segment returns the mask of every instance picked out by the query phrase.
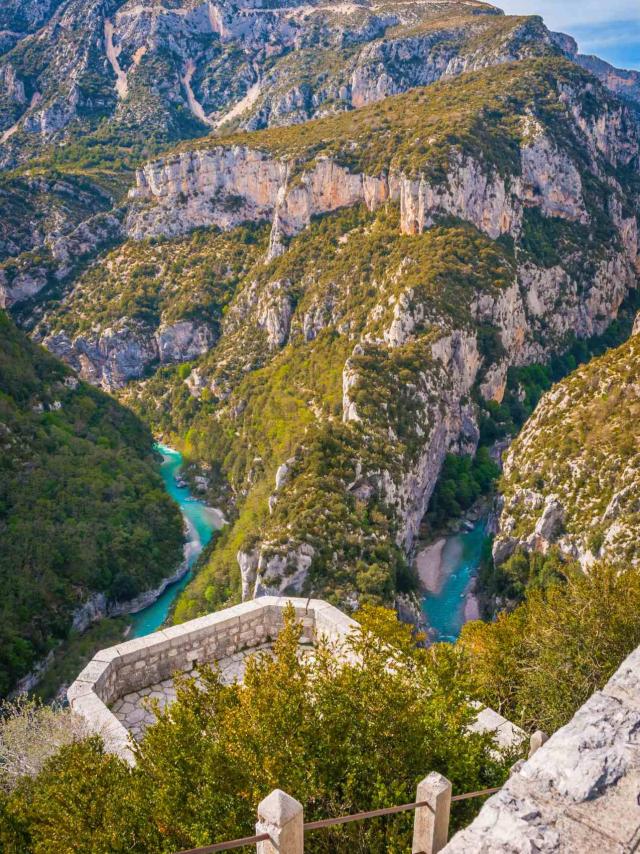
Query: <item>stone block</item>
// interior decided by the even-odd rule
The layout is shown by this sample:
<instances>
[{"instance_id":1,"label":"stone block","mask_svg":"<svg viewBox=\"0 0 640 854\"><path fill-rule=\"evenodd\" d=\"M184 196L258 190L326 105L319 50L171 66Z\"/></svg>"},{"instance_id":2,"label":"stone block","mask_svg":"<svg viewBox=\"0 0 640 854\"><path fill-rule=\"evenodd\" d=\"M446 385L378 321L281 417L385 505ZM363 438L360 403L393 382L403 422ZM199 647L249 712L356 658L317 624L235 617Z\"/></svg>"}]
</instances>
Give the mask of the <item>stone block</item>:
<instances>
[{"instance_id":1,"label":"stone block","mask_svg":"<svg viewBox=\"0 0 640 854\"><path fill-rule=\"evenodd\" d=\"M92 684L94 684L103 679L112 666L110 662L99 661L94 658L85 667L78 676L76 681L85 682Z\"/></svg>"},{"instance_id":2,"label":"stone block","mask_svg":"<svg viewBox=\"0 0 640 854\"><path fill-rule=\"evenodd\" d=\"M95 693L91 683L84 682L77 680L67 689L67 699L72 709L76 699L84 695Z\"/></svg>"}]
</instances>

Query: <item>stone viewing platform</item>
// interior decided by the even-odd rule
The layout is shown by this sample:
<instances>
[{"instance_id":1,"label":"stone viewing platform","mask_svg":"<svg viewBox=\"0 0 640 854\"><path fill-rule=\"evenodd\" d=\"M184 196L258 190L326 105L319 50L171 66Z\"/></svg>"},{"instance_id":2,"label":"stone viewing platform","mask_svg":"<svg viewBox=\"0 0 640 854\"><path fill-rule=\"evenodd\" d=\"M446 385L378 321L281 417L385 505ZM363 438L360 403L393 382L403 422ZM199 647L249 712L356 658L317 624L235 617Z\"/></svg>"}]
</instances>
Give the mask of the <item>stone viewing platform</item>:
<instances>
[{"instance_id":1,"label":"stone viewing platform","mask_svg":"<svg viewBox=\"0 0 640 854\"><path fill-rule=\"evenodd\" d=\"M242 681L246 656L267 651L283 625L285 608L291 604L302 627L301 654L309 654L318 640L323 639L335 645L337 655L350 653L340 651L350 634L358 629L358 624L338 609L323 600L266 596L99 651L66 692L71 708L88 721L92 730L102 736L107 749L133 763L132 739L139 739L154 719L153 711L147 708L147 698L155 699L162 708L175 698L173 679L177 673L194 673L201 664L216 664L224 682ZM508 748L525 740L525 733L492 710L480 708L474 729L493 733L497 748Z\"/></svg>"},{"instance_id":2,"label":"stone viewing platform","mask_svg":"<svg viewBox=\"0 0 640 854\"><path fill-rule=\"evenodd\" d=\"M301 644L309 648L320 636L339 646L357 624L338 609L320 600L266 596L99 651L70 687L67 694L71 708L87 720L93 730L103 736L106 749L133 762L130 737L139 738L145 727L153 721L153 713L145 708L144 698L153 697L164 707L174 696L173 679L176 673L192 673L200 664L216 664L227 681L241 680L244 669L243 661L248 654L264 651L277 636L283 624L285 607L291 604L303 629Z\"/></svg>"},{"instance_id":3,"label":"stone viewing platform","mask_svg":"<svg viewBox=\"0 0 640 854\"><path fill-rule=\"evenodd\" d=\"M176 699L176 692L173 677L137 690L125 695L111 705L111 711L137 741L141 739L147 727L156 722L156 714L148 706L147 700L156 701L162 710ZM249 648L218 660L215 663L220 675L221 682L226 685L243 681L246 659L257 654L269 654L272 649L272 644L266 643L259 646ZM313 653L313 645L300 644L300 655L307 655ZM197 668L187 674L197 679L198 673Z\"/></svg>"},{"instance_id":4,"label":"stone viewing platform","mask_svg":"<svg viewBox=\"0 0 640 854\"><path fill-rule=\"evenodd\" d=\"M455 836L442 851L451 854L532 854L537 851L558 854L620 854L640 851L640 649L636 649L626 660L605 687L590 698L567 725L560 729L526 762L521 765L498 793L488 800L473 823Z\"/></svg>"}]
</instances>

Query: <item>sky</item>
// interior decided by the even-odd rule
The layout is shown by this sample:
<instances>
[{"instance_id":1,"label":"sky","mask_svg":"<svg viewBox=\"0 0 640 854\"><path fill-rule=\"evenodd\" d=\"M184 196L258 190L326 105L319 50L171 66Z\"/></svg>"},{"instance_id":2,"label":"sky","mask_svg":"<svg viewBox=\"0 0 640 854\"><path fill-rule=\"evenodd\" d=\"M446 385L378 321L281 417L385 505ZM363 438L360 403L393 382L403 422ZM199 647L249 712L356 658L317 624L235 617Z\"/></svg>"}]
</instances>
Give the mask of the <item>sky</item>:
<instances>
[{"instance_id":1,"label":"sky","mask_svg":"<svg viewBox=\"0 0 640 854\"><path fill-rule=\"evenodd\" d=\"M571 34L578 41L581 53L595 54L619 67L640 69L640 0L489 0L509 14L541 14L550 28Z\"/></svg>"}]
</instances>

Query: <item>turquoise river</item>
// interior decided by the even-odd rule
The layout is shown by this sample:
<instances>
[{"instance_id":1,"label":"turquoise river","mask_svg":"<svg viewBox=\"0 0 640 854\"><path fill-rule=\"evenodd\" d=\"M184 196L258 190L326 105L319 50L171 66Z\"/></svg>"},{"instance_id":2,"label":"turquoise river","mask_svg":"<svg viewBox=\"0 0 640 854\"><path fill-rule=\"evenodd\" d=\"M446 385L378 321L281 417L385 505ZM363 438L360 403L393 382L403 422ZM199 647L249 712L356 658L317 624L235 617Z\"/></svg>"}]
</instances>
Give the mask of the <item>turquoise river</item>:
<instances>
[{"instance_id":1,"label":"turquoise river","mask_svg":"<svg viewBox=\"0 0 640 854\"><path fill-rule=\"evenodd\" d=\"M191 568L220 525L220 514L193 496L187 486L179 486L177 481L183 461L180 452L159 443L155 448L162 454L163 460L160 471L168 493L178 504L189 529L189 542L186 549L189 572L179 581L169 586L155 603L134 615L131 637L141 637L157 630L165 623L176 598L191 580L192 574ZM444 579L442 586L437 595L428 594L423 601L423 608L429 625L433 630L438 640L451 641L456 639L464 622L465 605L473 578L477 573L486 536L484 523L479 523L472 531L449 537L442 553L442 572Z\"/></svg>"},{"instance_id":2,"label":"turquoise river","mask_svg":"<svg viewBox=\"0 0 640 854\"><path fill-rule=\"evenodd\" d=\"M452 642L457 639L466 619L470 618L468 603L473 582L478 572L486 539L486 523L483 519L471 531L457 534L447 538L442 554L441 572L444 580L442 586L437 594L427 594L423 600L423 610L429 626L434 632L436 640ZM465 619L465 607L467 612Z\"/></svg>"},{"instance_id":3,"label":"turquoise river","mask_svg":"<svg viewBox=\"0 0 640 854\"><path fill-rule=\"evenodd\" d=\"M159 629L167 619L173 602L191 580L192 575L191 568L204 548L219 528L219 513L192 496L188 488L177 485L176 478L179 473L183 462L181 453L162 444L156 444L156 450L164 457L160 470L167 492L178 504L185 520L189 531L189 541L186 548L186 558L190 571L179 581L169 586L155 603L134 615L131 637L141 637Z\"/></svg>"}]
</instances>

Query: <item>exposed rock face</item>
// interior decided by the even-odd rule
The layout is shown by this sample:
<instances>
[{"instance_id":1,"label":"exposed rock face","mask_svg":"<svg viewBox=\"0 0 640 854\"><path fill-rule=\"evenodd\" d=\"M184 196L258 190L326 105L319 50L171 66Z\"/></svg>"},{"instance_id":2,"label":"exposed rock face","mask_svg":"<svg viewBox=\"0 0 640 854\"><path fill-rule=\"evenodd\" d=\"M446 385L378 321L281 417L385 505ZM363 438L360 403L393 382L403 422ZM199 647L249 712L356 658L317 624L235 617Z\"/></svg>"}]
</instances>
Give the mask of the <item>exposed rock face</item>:
<instances>
[{"instance_id":1,"label":"exposed rock face","mask_svg":"<svg viewBox=\"0 0 640 854\"><path fill-rule=\"evenodd\" d=\"M208 351L213 344L214 338L210 329L204 324L199 325L189 321L180 321L172 325L162 326L156 331L155 335L158 351L158 358L162 364L175 363L191 360Z\"/></svg>"},{"instance_id":2,"label":"exposed rock face","mask_svg":"<svg viewBox=\"0 0 640 854\"><path fill-rule=\"evenodd\" d=\"M399 480L385 473L382 484L382 492L387 503L396 509L398 517L402 521L398 531L398 544L408 553L413 546L447 452L453 448L474 452L479 438L472 408L463 402L475 383L481 363L475 338L455 331L452 335L442 338L433 345L432 352L437 366L422 396L423 414L420 422L430 427L430 436L418 458ZM429 386L446 388L443 406L433 407Z\"/></svg>"},{"instance_id":3,"label":"exposed rock face","mask_svg":"<svg viewBox=\"0 0 640 854\"><path fill-rule=\"evenodd\" d=\"M623 98L640 103L640 72L632 70L624 70L616 68L596 56L578 54L578 44L572 37L558 33L552 33L551 37L564 53L593 74L610 90Z\"/></svg>"},{"instance_id":4,"label":"exposed rock face","mask_svg":"<svg viewBox=\"0 0 640 854\"><path fill-rule=\"evenodd\" d=\"M271 348L277 348L283 346L288 339L292 313L291 301L282 282L274 282L261 296L258 306L257 325L266 332L268 343Z\"/></svg>"},{"instance_id":5,"label":"exposed rock face","mask_svg":"<svg viewBox=\"0 0 640 854\"><path fill-rule=\"evenodd\" d=\"M32 150L40 142L66 135L74 124L93 126L103 116L116 125L133 119L165 135L184 133L187 114L194 128L218 127L239 122L248 129L299 122L333 111L348 109L473 69L558 51L549 33L538 19L516 19L506 28L495 8L481 2L453 3L444 11L439 3L408 2L383 9L369 0L361 3L279 2L266 8L243 2L178 2L169 6L146 5L135 2L66 0L20 3L11 0L0 21L0 28L27 58L20 63L26 86L39 92L41 103L15 102L13 111L0 114L0 127L15 125L4 158L7 162L24 157L24 144ZM162 93L149 71L160 63L163 70ZM305 51L312 61L301 66L295 53ZM93 87L85 85L84 76L93 74ZM265 74L261 68L266 55L271 59ZM68 33L74 33L73 47Z\"/></svg>"},{"instance_id":6,"label":"exposed rock face","mask_svg":"<svg viewBox=\"0 0 640 854\"><path fill-rule=\"evenodd\" d=\"M315 553L314 547L306 543L302 543L297 548L286 553L270 554L268 547L261 550L257 569L257 577L253 593L254 597L266 595L289 595L301 591L306 581ZM244 591L244 575L243 577L243 593Z\"/></svg>"},{"instance_id":7,"label":"exposed rock face","mask_svg":"<svg viewBox=\"0 0 640 854\"><path fill-rule=\"evenodd\" d=\"M52 352L72 365L82 378L108 390L117 389L130 380L142 377L148 368L156 363L167 364L188 361L208 351L215 339L208 326L190 321L181 321L173 325L161 327L154 332L142 324L123 318L119 323L96 334L81 334L71 340L65 332L51 334L43 342Z\"/></svg>"},{"instance_id":8,"label":"exposed rock face","mask_svg":"<svg viewBox=\"0 0 640 854\"><path fill-rule=\"evenodd\" d=\"M288 167L286 162L274 158L265 153L242 146L184 153L172 160L149 163L136 174L137 187L130 193L133 203L127 222L128 235L136 239L152 236L174 236L185 233L196 227L215 225L226 230L246 221L273 220L279 235L291 236L308 225L312 216L365 202L371 210L397 195L397 186L390 187L386 179L353 174L328 159L322 159L291 189L287 189Z\"/></svg>"},{"instance_id":9,"label":"exposed rock face","mask_svg":"<svg viewBox=\"0 0 640 854\"><path fill-rule=\"evenodd\" d=\"M503 853L543 851L561 854L585 854L594 850L623 851L632 847L638 828L636 780L639 772L638 743L640 736L640 680L640 651L635 650L601 692L594 694L567 725L554 734L486 804L469 827L455 835L442 851L448 854Z\"/></svg>"},{"instance_id":10,"label":"exposed rock face","mask_svg":"<svg viewBox=\"0 0 640 854\"><path fill-rule=\"evenodd\" d=\"M185 560L172 575L165 578L157 588L145 591L131 600L123 602L110 602L103 593L95 594L74 612L72 626L75 631L83 633L94 623L107 617L117 617L137 613L153 604L164 592L169 586L178 582L189 572L189 565Z\"/></svg>"},{"instance_id":11,"label":"exposed rock face","mask_svg":"<svg viewBox=\"0 0 640 854\"><path fill-rule=\"evenodd\" d=\"M640 506L637 499L640 469L636 444L638 431L635 412L640 384L637 368L640 339L635 334L626 344L578 370L546 395L507 454L505 465L503 505L494 550L495 561L500 564L518 548L544 552L554 545L569 558L579 561L586 571L597 558L627 566L640 564L635 532Z\"/></svg>"},{"instance_id":12,"label":"exposed rock face","mask_svg":"<svg viewBox=\"0 0 640 854\"><path fill-rule=\"evenodd\" d=\"M109 76L109 110L128 122L139 107L140 76L170 41L162 93L167 129L180 109L190 111L195 129L272 126L337 112L307 126L191 141L139 168L128 200L124 232L151 260L123 280L123 310L114 298L106 311L94 280L65 327L69 295L48 329L47 344L86 376L110 389L144 376L155 366L201 357L182 388L180 375L168 381L197 413L207 409L226 438L247 435L241 455L233 438L217 460L238 504L260 487L265 520L260 542L249 536L239 556L244 590L306 590L321 564L338 576L347 553L363 593L382 589L378 562L410 551L447 451L474 452L478 442L477 393L500 403L510 367L540 361L563 348L571 336L604 331L637 278L637 200L625 177L638 166L638 130L630 111L608 96L594 79L558 56L563 47L537 19L508 20L479 3L455 7L455 21L440 4L304 6L294 1L258 9L247 3L141 6L133 1L101 9L92 38ZM188 236L215 244L205 274L189 280L189 259L167 264L173 248ZM79 83L66 99L44 99L26 112L12 140L46 110L63 127L56 110L82 110L85 95ZM292 523L302 518L310 529L332 524L347 544L341 553ZM63 266L86 243L83 224L76 238L55 249ZM483 71L376 104L389 95L475 69ZM277 464L294 452L287 480L271 491ZM201 286L206 299L186 307L184 280ZM265 426L255 401L275 401L274 425ZM330 449L339 456L340 472L316 461ZM554 533L559 510L541 523L539 539ZM304 503L313 481L324 516ZM249 266L236 263L252 242L261 247ZM227 256L218 247L231 233L240 241ZM358 592L340 577L341 593L357 602ZM167 388L154 387L158 408L166 407ZM315 238L311 267L300 246ZM22 81L7 72L18 104ZM61 7L70 16L77 0L65 0ZM303 55L304 73L291 67ZM542 55L545 64L522 58ZM37 287L25 279L24 294Z\"/></svg>"},{"instance_id":13,"label":"exposed rock face","mask_svg":"<svg viewBox=\"0 0 640 854\"><path fill-rule=\"evenodd\" d=\"M400 201L402 232L413 235L431 227L439 216L448 215L469 221L494 240L504 234L517 238L522 233L524 209L537 208L542 215L588 225L580 172L566 151L561 151L537 121L525 116L522 126L527 140L520 150L520 175L505 178L474 159L453 152L445 182L410 178L400 172L377 176L354 173L327 157L316 157L295 183L289 181L290 161L242 146L181 153L177 158L150 163L136 173L137 187L131 191L132 207L126 226L131 237L175 236L200 226L213 225L227 229L251 219L272 221L271 258L283 252L282 237L290 237L307 227L313 216L364 203L371 211L390 201ZM575 107L576 122L588 145L613 165L637 156L637 134L631 132L631 140L621 146L620 139L625 137L621 112L604 118L599 132L593 119L586 120ZM636 217L624 218L615 196L612 203L612 218L631 260L635 263L638 249Z\"/></svg>"},{"instance_id":14,"label":"exposed rock face","mask_svg":"<svg viewBox=\"0 0 640 854\"><path fill-rule=\"evenodd\" d=\"M342 494L371 508L378 502L392 515L394 547L409 553L447 452L473 453L480 437L473 397L476 388L487 399L502 401L509 367L544 361L574 336L587 337L604 331L637 281L638 243L634 202L621 182L622 169L635 168L638 156L638 133L624 108L605 97L600 109L589 110L586 103L603 92L592 80L572 78L558 85L558 97L567 120L562 135L534 104L521 107L518 143L507 160L492 164L486 151L474 151L472 142L446 152L442 176L405 154L402 167L390 152L388 168L366 171L356 130L345 143L333 132L331 155L324 153L322 132L307 154L303 144L286 144L272 132L256 135L256 142L181 153L149 164L139 172L127 228L137 236L165 234L209 223L225 230L248 218L272 225L268 263L243 283L225 315L220 348L209 362L209 388L221 403L218 418L241 436L245 410L251 412L251 399L233 391L253 368L269 365L275 356L290 370L287 353L293 347L303 361L312 362L313 345L331 334L341 344L342 423L350 440ZM292 528L295 512L311 514L302 497L309 481L303 436L288 481L267 497L269 514L259 543L252 542L251 561L240 555L244 591L307 592L322 564L339 574L340 552L325 554L318 529L313 537ZM438 286L416 284L412 271L412 247L451 218L471 224L485 240L516 247L511 265L495 288L480 285L454 309L437 302ZM367 294L357 291L361 267L351 279L343 260L332 270L310 270L301 263L298 244L314 233L314 217L356 207L369 213L374 232L385 210L396 210L405 253L396 266L374 265ZM560 539L569 521L561 491L556 502L542 496L531 534L538 548ZM359 253L366 229L353 242L349 232L331 236L339 254ZM327 411L311 382L308 405L319 425L327 423ZM261 477L252 469L234 483L235 494L244 499ZM592 176L619 175L607 181L606 203L593 200ZM593 252L594 230L604 215L611 238ZM375 458L375 464L365 457L376 441L402 450ZM516 547L517 531L497 541L503 557ZM480 328L490 328L495 336L491 355L485 354ZM397 356L406 369L392 380L386 375ZM366 534L349 531L352 541L365 542ZM329 518L334 506L317 499ZM356 310L360 298L368 308ZM556 236L545 242L546 230ZM460 275L468 282L470 268ZM310 351L298 350L304 340ZM397 409L411 414L404 420Z\"/></svg>"}]
</instances>

